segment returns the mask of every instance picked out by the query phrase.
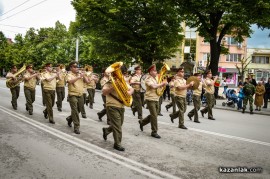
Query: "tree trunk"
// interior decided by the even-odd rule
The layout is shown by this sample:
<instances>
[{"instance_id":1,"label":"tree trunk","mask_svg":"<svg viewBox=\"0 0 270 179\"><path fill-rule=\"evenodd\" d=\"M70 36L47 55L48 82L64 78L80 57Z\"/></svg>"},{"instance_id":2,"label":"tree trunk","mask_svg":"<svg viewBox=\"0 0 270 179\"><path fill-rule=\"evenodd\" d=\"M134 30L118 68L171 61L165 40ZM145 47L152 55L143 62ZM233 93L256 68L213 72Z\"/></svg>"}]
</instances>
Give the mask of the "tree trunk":
<instances>
[{"instance_id":1,"label":"tree trunk","mask_svg":"<svg viewBox=\"0 0 270 179\"><path fill-rule=\"evenodd\" d=\"M216 38L212 39L214 40L210 40L210 63L208 69L212 71L213 76L218 75L218 68L220 53L221 49L220 47L220 43L219 45L216 41Z\"/></svg>"}]
</instances>

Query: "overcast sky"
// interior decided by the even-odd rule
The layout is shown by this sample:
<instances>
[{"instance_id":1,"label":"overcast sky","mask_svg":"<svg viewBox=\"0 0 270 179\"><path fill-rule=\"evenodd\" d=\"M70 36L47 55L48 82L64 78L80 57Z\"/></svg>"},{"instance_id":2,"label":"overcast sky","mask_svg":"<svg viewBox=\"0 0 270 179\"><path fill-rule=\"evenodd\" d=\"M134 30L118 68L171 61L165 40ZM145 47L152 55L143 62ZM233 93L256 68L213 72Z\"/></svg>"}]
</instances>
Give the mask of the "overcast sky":
<instances>
[{"instance_id":1,"label":"overcast sky","mask_svg":"<svg viewBox=\"0 0 270 179\"><path fill-rule=\"evenodd\" d=\"M20 33L24 35L27 30L31 27L38 29L42 27L54 27L55 22L58 20L62 23L68 28L70 21L75 21L75 11L69 0L0 0L0 31L4 32L5 36L13 39L16 34ZM254 32L248 40L248 47L253 48L270 48L270 38L267 36L270 34L270 30L266 30L262 31L255 26L251 26Z\"/></svg>"}]
</instances>

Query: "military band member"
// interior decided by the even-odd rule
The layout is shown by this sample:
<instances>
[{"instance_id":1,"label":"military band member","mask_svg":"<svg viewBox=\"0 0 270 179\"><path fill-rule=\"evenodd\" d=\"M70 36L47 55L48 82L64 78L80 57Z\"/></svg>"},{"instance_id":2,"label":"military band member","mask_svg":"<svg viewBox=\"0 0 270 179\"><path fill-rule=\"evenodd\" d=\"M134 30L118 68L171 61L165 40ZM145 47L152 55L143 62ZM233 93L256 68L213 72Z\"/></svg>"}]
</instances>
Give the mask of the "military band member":
<instances>
[{"instance_id":1,"label":"military band member","mask_svg":"<svg viewBox=\"0 0 270 179\"><path fill-rule=\"evenodd\" d=\"M89 76L90 80L90 83L87 84L88 97L89 103L89 108L92 109L93 109L93 106L95 94L96 84L98 80L98 78L94 78L94 76L92 72Z\"/></svg>"},{"instance_id":2,"label":"military band member","mask_svg":"<svg viewBox=\"0 0 270 179\"><path fill-rule=\"evenodd\" d=\"M177 78L174 82L175 90L175 101L178 108L178 109L179 110L174 113L170 114L172 124L173 122L174 124L174 119L178 117L179 119L179 123L178 128L184 129L188 129L187 128L184 124L184 113L186 112L186 108L187 104L186 102L187 88L192 87L194 83L193 80L190 84L186 84L186 80L184 78L184 68L182 67L180 67L177 72Z\"/></svg>"},{"instance_id":3,"label":"military band member","mask_svg":"<svg viewBox=\"0 0 270 179\"><path fill-rule=\"evenodd\" d=\"M10 87L10 91L12 95L12 99L11 103L14 110L17 110L17 100L19 96L20 92L20 83L17 84L17 85L11 88ZM13 65L11 68L10 72L7 73L6 77L7 79L11 79L13 81L11 82L15 82L17 81L19 77L14 76L14 75L17 71L17 69L16 65Z\"/></svg>"},{"instance_id":4,"label":"military band member","mask_svg":"<svg viewBox=\"0 0 270 179\"><path fill-rule=\"evenodd\" d=\"M106 116L106 96L102 94L101 94L103 102L105 103L103 105L104 107L101 111L97 113L99 120L102 121L102 118L105 114ZM103 90L104 85L109 81L109 74L104 72L106 71L104 69L103 75L104 75L102 79L100 81L101 87ZM107 114L107 124L110 125L110 120Z\"/></svg>"},{"instance_id":5,"label":"military band member","mask_svg":"<svg viewBox=\"0 0 270 179\"><path fill-rule=\"evenodd\" d=\"M89 82L89 81L87 77L86 77L84 73L79 73L77 62L72 62L69 64L70 70L71 72L66 76L66 80L68 84L68 93L69 101L71 109L71 116L70 116L66 118L69 127L72 127L72 121L74 125L74 133L79 134L80 134L80 129L79 131L80 125L79 111L84 104L83 94L84 90L84 82L90 83Z\"/></svg>"},{"instance_id":6,"label":"military band member","mask_svg":"<svg viewBox=\"0 0 270 179\"><path fill-rule=\"evenodd\" d=\"M29 113L29 115L33 115L33 104L35 100L35 91L37 80L41 79L40 78L38 73L35 73L35 71L33 71L33 65L27 65L26 68L26 73L24 75L24 92L26 99L26 109Z\"/></svg>"},{"instance_id":7,"label":"military band member","mask_svg":"<svg viewBox=\"0 0 270 179\"><path fill-rule=\"evenodd\" d=\"M196 123L200 123L198 116L198 111L200 110L201 102L202 86L201 78L201 74L199 73L195 73L194 76L196 76L200 82L199 87L197 89L193 90L193 94L192 98L194 107L195 108L191 110L188 114L189 119L192 120L193 115L194 117L194 122Z\"/></svg>"},{"instance_id":8,"label":"military band member","mask_svg":"<svg viewBox=\"0 0 270 179\"><path fill-rule=\"evenodd\" d=\"M125 109L123 103L120 99L113 86L111 82L107 82L103 87L102 92L102 94L106 96L106 104L107 114L111 122L111 124L109 127L101 129L103 130L103 136L104 140L107 140L107 135L108 135L112 132L113 132L114 142L114 149L121 151L123 151L126 149L121 145L122 137L122 125L124 121L124 115ZM128 89L127 93L131 96L134 91L132 87L127 83Z\"/></svg>"},{"instance_id":9,"label":"military band member","mask_svg":"<svg viewBox=\"0 0 270 179\"><path fill-rule=\"evenodd\" d=\"M43 112L45 118L48 119L49 117L49 122L53 124L55 124L55 122L53 118L53 107L55 102L55 98L56 82L57 78L59 78L59 72L56 73L52 71L52 65L51 63L47 63L45 66L46 70L44 74L42 75L43 87L45 103L46 107L44 111Z\"/></svg>"},{"instance_id":10,"label":"military band member","mask_svg":"<svg viewBox=\"0 0 270 179\"><path fill-rule=\"evenodd\" d=\"M43 86L44 86L42 79L40 82L42 97L42 102L43 106L45 106L45 102L44 93L43 88L44 90ZM42 70L41 70L39 75L41 76L45 73L46 69L46 68L47 67L43 66Z\"/></svg>"},{"instance_id":11,"label":"military band member","mask_svg":"<svg viewBox=\"0 0 270 179\"><path fill-rule=\"evenodd\" d=\"M156 66L154 65L153 65L149 67L148 71L149 75L145 81L146 87L145 97L146 103L150 113L147 117L142 120L137 121L139 122L141 131L143 131L143 126L148 125L146 124L151 123L151 129L152 131L151 136L155 138L162 138L157 134L158 128L157 117L159 109L159 100L160 96L157 95L157 90L158 88L166 86L167 82L163 82L159 84L158 83L156 78L157 74Z\"/></svg>"},{"instance_id":12,"label":"military band member","mask_svg":"<svg viewBox=\"0 0 270 179\"><path fill-rule=\"evenodd\" d=\"M59 74L59 76L57 80L56 86L57 102L56 101L58 111L62 112L62 103L65 97L65 79L66 73L62 71L61 66L62 65L58 64L56 69Z\"/></svg>"},{"instance_id":13,"label":"military band member","mask_svg":"<svg viewBox=\"0 0 270 179\"><path fill-rule=\"evenodd\" d=\"M214 80L212 80L212 74L210 70L209 69L206 73L206 78L203 82L203 87L205 88L205 92L204 96L206 97L207 104L205 108L200 111L202 116L204 117L204 113L205 115L208 111L208 119L213 120L215 120L214 116L213 118L212 108L214 107L215 101L215 95L214 97L215 90L214 85L218 78L218 76L215 76Z\"/></svg>"},{"instance_id":14,"label":"military band member","mask_svg":"<svg viewBox=\"0 0 270 179\"><path fill-rule=\"evenodd\" d=\"M170 91L171 101L172 99L171 103L167 104L165 107L168 112L168 110L171 106L172 108L173 106L173 114L176 110L176 105L174 95L175 97L175 90L174 85L175 77L172 77L172 78L169 84L170 88Z\"/></svg>"},{"instance_id":15,"label":"military band member","mask_svg":"<svg viewBox=\"0 0 270 179\"><path fill-rule=\"evenodd\" d=\"M141 75L141 68L142 67L139 66L135 67L135 74L131 77L130 84L133 88L134 89L133 98L133 104L132 109L134 117L135 115L135 113L138 112L138 119L143 119L142 114L142 106L141 91L141 81L140 83Z\"/></svg>"}]
</instances>

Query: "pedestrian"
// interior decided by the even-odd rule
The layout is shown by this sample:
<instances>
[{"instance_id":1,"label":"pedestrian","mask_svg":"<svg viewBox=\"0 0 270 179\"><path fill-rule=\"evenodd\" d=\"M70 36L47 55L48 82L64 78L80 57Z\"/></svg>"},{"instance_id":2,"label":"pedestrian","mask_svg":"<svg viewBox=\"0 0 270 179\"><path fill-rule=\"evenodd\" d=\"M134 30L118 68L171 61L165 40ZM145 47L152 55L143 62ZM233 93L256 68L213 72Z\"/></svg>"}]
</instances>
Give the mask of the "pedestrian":
<instances>
[{"instance_id":1,"label":"pedestrian","mask_svg":"<svg viewBox=\"0 0 270 179\"><path fill-rule=\"evenodd\" d=\"M223 84L224 89L222 94L226 97L224 98L227 98L226 94L228 86L227 81L226 83L226 79L224 79Z\"/></svg>"},{"instance_id":2,"label":"pedestrian","mask_svg":"<svg viewBox=\"0 0 270 179\"><path fill-rule=\"evenodd\" d=\"M16 84L17 82L17 85L14 85L14 86L10 88L10 90L12 97L11 103L14 110L17 110L17 100L19 96L20 92L20 83L18 83L18 80L21 80L21 75L19 76L15 76L15 75L17 72L18 71L16 65L13 65L10 70L11 71L7 73L6 78L11 80L11 84Z\"/></svg>"},{"instance_id":3,"label":"pedestrian","mask_svg":"<svg viewBox=\"0 0 270 179\"><path fill-rule=\"evenodd\" d=\"M44 85L43 87L45 103L46 108L45 109L43 112L45 118L48 119L49 117L49 122L53 124L55 124L55 122L53 116L53 108L55 101L55 100L56 80L59 79L59 72L53 72L52 65L51 63L46 63L45 66L46 70L41 77L42 80Z\"/></svg>"},{"instance_id":4,"label":"pedestrian","mask_svg":"<svg viewBox=\"0 0 270 179\"><path fill-rule=\"evenodd\" d=\"M204 117L204 114L208 113L208 119L212 120L216 120L215 119L213 116L212 109L214 107L215 103L215 95L214 97L215 90L214 85L216 82L218 78L218 76L214 76L216 77L212 80L212 74L211 70L207 70L209 71L206 71L206 78L203 82L203 87L205 88L205 92L204 96L206 97L207 104L205 108L201 110L200 111L202 116Z\"/></svg>"},{"instance_id":5,"label":"pedestrian","mask_svg":"<svg viewBox=\"0 0 270 179\"><path fill-rule=\"evenodd\" d=\"M97 114L100 121L102 121L102 117L108 113L106 113L106 96L101 93L102 98L104 105L103 103L104 108L99 112ZM109 73L106 73L104 68L103 72L103 76L100 81L101 87L102 90L104 86L109 80ZM107 124L110 125L110 120L108 116L107 114L107 116Z\"/></svg>"},{"instance_id":6,"label":"pedestrian","mask_svg":"<svg viewBox=\"0 0 270 179\"><path fill-rule=\"evenodd\" d=\"M268 78L268 82L266 83L265 84L265 89L264 100L264 104L263 108L267 108L268 104L268 100L270 99L270 78Z\"/></svg>"},{"instance_id":7,"label":"pedestrian","mask_svg":"<svg viewBox=\"0 0 270 179\"><path fill-rule=\"evenodd\" d=\"M125 151L125 148L121 145L122 139L122 127L124 120L124 114L125 110L123 102L120 98L113 85L112 81L108 81L103 87L102 92L102 94L106 96L106 104L107 114L111 122L111 124L109 127L101 129L103 130L103 137L106 142L107 138L107 134L108 136L111 132L113 133L114 143L114 149L115 149L119 151ZM134 91L134 89L127 83L126 82L127 88L127 95L131 96ZM110 71L110 67L108 68L107 68L105 72L108 73L112 73L114 72Z\"/></svg>"},{"instance_id":8,"label":"pedestrian","mask_svg":"<svg viewBox=\"0 0 270 179\"><path fill-rule=\"evenodd\" d=\"M151 123L151 127L152 133L151 131L151 136L155 138L161 138L159 134L158 136L158 127L157 118L159 110L159 102L160 96L157 95L157 89L163 87L167 84L167 82L163 82L159 84L158 83L156 78L157 76L157 72L155 64L153 65L151 65L148 69L149 76L147 77L145 81L146 87L145 98L147 106L149 110L150 114L142 120L137 121L139 122L141 131L143 131L143 126L148 125L146 124Z\"/></svg>"},{"instance_id":9,"label":"pedestrian","mask_svg":"<svg viewBox=\"0 0 270 179\"><path fill-rule=\"evenodd\" d=\"M143 102L141 98L141 84L140 80L141 78L142 70L140 66L136 66L135 69L135 74L131 77L130 81L130 85L132 86L134 90L133 97L133 104L132 109L131 107L134 117L135 115L135 113L138 112L138 119L143 119L142 112L142 104Z\"/></svg>"},{"instance_id":10,"label":"pedestrian","mask_svg":"<svg viewBox=\"0 0 270 179\"><path fill-rule=\"evenodd\" d=\"M33 65L27 65L26 68L26 73L24 75L24 92L26 100L26 109L29 113L29 115L33 115L33 104L35 100L35 90L37 82L40 78L38 73L36 73L33 69Z\"/></svg>"},{"instance_id":11,"label":"pedestrian","mask_svg":"<svg viewBox=\"0 0 270 179\"><path fill-rule=\"evenodd\" d=\"M194 76L196 76L198 79L200 83L197 89L194 89L193 92L192 98L194 107L188 114L189 119L192 120L193 115L194 117L194 122L196 123L200 123L198 116L198 111L200 110L201 102L202 85L201 78L201 74L199 73L195 73Z\"/></svg>"},{"instance_id":12,"label":"pedestrian","mask_svg":"<svg viewBox=\"0 0 270 179\"><path fill-rule=\"evenodd\" d=\"M243 89L243 85L241 84L237 87L239 87L238 97L237 110L238 110L242 109L244 96Z\"/></svg>"},{"instance_id":13,"label":"pedestrian","mask_svg":"<svg viewBox=\"0 0 270 179\"><path fill-rule=\"evenodd\" d=\"M188 129L187 128L184 124L184 114L186 111L187 101L186 103L187 89L193 86L194 82L193 80L190 84L186 84L186 80L184 78L184 69L183 67L179 67L177 71L177 77L174 83L175 89L175 101L178 108L178 111L175 112L169 115L171 119L171 122L174 123L174 119L179 118L179 123L178 128L184 129Z\"/></svg>"},{"instance_id":14,"label":"pedestrian","mask_svg":"<svg viewBox=\"0 0 270 179\"><path fill-rule=\"evenodd\" d=\"M245 113L245 110L248 102L249 102L250 108L250 114L253 114L253 96L255 93L255 87L251 82L250 78L246 78L245 80L245 84L243 88L244 96L245 94L244 98L243 103L242 113Z\"/></svg>"},{"instance_id":15,"label":"pedestrian","mask_svg":"<svg viewBox=\"0 0 270 179\"><path fill-rule=\"evenodd\" d=\"M265 90L265 88L262 82L263 81L259 81L256 87L255 92L255 101L254 103L256 107L255 110L257 111L261 111L261 106L263 105L263 101Z\"/></svg>"},{"instance_id":16,"label":"pedestrian","mask_svg":"<svg viewBox=\"0 0 270 179\"><path fill-rule=\"evenodd\" d=\"M74 133L76 134L80 134L80 129L79 131L80 125L80 121L79 114L80 110L84 104L83 91L84 93L84 82L88 83L90 82L86 76L85 73L80 73L79 71L77 62L74 61L69 64L69 67L71 72L66 76L66 80L68 84L68 95L71 111L71 116L70 116L66 118L69 127L72 127L72 121L74 125Z\"/></svg>"}]
</instances>

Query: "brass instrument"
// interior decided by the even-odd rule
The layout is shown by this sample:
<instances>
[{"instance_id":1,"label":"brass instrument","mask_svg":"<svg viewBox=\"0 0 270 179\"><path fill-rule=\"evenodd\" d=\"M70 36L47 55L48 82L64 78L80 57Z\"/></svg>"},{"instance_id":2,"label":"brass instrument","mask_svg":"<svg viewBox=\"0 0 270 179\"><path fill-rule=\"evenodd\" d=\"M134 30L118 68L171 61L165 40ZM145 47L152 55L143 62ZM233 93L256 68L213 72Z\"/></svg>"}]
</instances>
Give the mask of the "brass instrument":
<instances>
[{"instance_id":1,"label":"brass instrument","mask_svg":"<svg viewBox=\"0 0 270 179\"><path fill-rule=\"evenodd\" d=\"M198 89L198 88L200 84L200 80L195 76L191 76L187 79L186 84L190 84L193 80L194 82L194 83L192 87L190 88L193 90Z\"/></svg>"},{"instance_id":2,"label":"brass instrument","mask_svg":"<svg viewBox=\"0 0 270 179\"><path fill-rule=\"evenodd\" d=\"M6 82L6 86L9 88L13 88L20 84L23 80L23 77L22 76L18 78L19 79L14 80L11 78L7 79ZM16 77L16 78L24 73L26 69L26 65L22 65L24 66L18 71L13 75Z\"/></svg>"},{"instance_id":3,"label":"brass instrument","mask_svg":"<svg viewBox=\"0 0 270 179\"><path fill-rule=\"evenodd\" d=\"M104 71L107 73L111 73L110 77L109 78L112 84L120 99L123 103L125 106L130 107L132 104L133 99L132 96L127 93L128 89L128 87L123 75L121 71L121 67L123 64L123 62L116 62L111 65Z\"/></svg>"},{"instance_id":4,"label":"brass instrument","mask_svg":"<svg viewBox=\"0 0 270 179\"><path fill-rule=\"evenodd\" d=\"M157 84L161 84L166 78L165 77L166 72L170 70L170 67L165 63L163 63L163 65L160 71L160 72L157 82L159 83ZM157 89L157 95L159 96L163 95L163 93L166 88L166 86L162 87Z\"/></svg>"}]
</instances>

